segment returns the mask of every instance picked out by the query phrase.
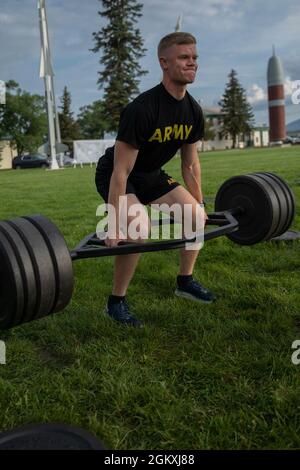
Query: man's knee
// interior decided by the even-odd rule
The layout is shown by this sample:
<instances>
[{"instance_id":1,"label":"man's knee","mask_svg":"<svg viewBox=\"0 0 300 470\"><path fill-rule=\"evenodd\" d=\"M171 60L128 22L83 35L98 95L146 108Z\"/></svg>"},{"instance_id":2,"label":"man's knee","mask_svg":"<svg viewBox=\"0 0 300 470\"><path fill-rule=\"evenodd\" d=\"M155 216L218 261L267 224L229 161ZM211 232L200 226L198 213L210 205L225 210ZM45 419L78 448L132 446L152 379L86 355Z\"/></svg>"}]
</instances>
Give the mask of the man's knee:
<instances>
[{"instance_id":1,"label":"man's knee","mask_svg":"<svg viewBox=\"0 0 300 470\"><path fill-rule=\"evenodd\" d=\"M184 232L186 237L192 236L196 233L198 237L205 233L204 232L205 222L205 214L203 208L197 203L185 204L183 212L183 224Z\"/></svg>"}]
</instances>

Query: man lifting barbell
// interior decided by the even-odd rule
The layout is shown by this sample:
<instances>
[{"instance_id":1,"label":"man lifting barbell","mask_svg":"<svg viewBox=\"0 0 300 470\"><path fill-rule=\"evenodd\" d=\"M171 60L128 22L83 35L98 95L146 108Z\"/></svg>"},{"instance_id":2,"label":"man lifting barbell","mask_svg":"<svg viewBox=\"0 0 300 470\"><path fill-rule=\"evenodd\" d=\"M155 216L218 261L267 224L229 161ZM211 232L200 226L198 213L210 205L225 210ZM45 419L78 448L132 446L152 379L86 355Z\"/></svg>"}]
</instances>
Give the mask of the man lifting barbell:
<instances>
[{"instance_id":1,"label":"man lifting barbell","mask_svg":"<svg viewBox=\"0 0 300 470\"><path fill-rule=\"evenodd\" d=\"M203 204L203 195L201 187L201 172L196 143L203 138L204 128L204 120L201 107L186 90L188 84L194 82L197 70L196 38L188 33L179 32L170 34L161 39L158 48L159 63L163 71L163 82L140 95L122 111L115 147L107 149L105 155L99 159L96 174L96 184L98 191L105 201L116 209L117 221L120 209L120 197L126 194L128 211L133 204L166 204L170 207L175 204L192 206L193 223L199 208L199 204ZM126 291L134 274L140 253L116 256L112 295L108 297L107 313L114 319L126 325L141 326L141 322L132 315L125 300ZM175 295L197 301L212 303L216 297L193 278L193 271L199 251L182 248L180 252L180 270L177 280ZM187 190L161 169L176 153L181 148L182 174ZM117 237L106 238L106 246L111 247L117 246L120 240L117 227ZM148 215L144 208L144 223L149 227ZM203 209L202 217L207 217Z\"/></svg>"},{"instance_id":2,"label":"man lifting barbell","mask_svg":"<svg viewBox=\"0 0 300 470\"><path fill-rule=\"evenodd\" d=\"M168 45L168 37L183 39L182 34L168 36L161 41L159 58L164 72L163 83L141 95L126 108L122 115L115 151L112 147L100 161L97 169L96 182L100 193L106 201L113 202L121 195L126 195L130 210L136 200L144 211L146 225L149 220L144 207L147 203L156 202L171 206L176 202L182 205L190 204L193 209L192 222L200 220L194 216L202 200L200 169L195 143L203 134L203 115L200 107L186 91L186 85L194 80L197 67L196 60L195 39L189 35L183 35L188 43ZM199 240L198 236L185 236L178 239L143 243L127 242L118 244L118 239L103 240L98 233L89 234L71 251L57 226L43 215L36 214L0 221L0 331L49 316L66 308L72 297L74 281L73 264L76 260L89 259L107 256L117 256L113 295L109 297L108 312L111 317L125 324L137 326L142 325L130 312L125 301L125 293L134 272L140 253L177 249L181 249L180 274L178 278L176 293L180 296L211 302L216 298L191 277L198 252L183 249ZM230 177L218 189L215 199L214 212L207 215L206 226L217 226L203 234L205 241L225 235L234 243L249 246L278 237L286 233L294 220L296 204L293 192L281 177L268 171ZM182 151L182 175L189 190L186 190L160 169L180 147ZM200 212L203 229L205 213L202 207Z\"/></svg>"},{"instance_id":3,"label":"man lifting barbell","mask_svg":"<svg viewBox=\"0 0 300 470\"><path fill-rule=\"evenodd\" d=\"M180 239L141 243L125 243L108 248L99 233L93 233L86 236L70 251L64 238L57 226L43 215L36 214L0 221L0 330L7 329L48 316L61 311L68 305L72 297L74 281L73 264L76 260L89 259L108 256L126 255L183 248L194 244L198 237L185 237ZM293 222L295 214L295 201L293 193L285 181L279 176L269 172L261 172L244 175L234 176L224 182L217 192L215 200L215 212L209 214L206 222L206 226L218 226L214 229L204 231L204 241L225 235L232 241L240 245L250 246L265 241L275 239L286 233ZM159 225L165 224L160 218Z\"/></svg>"}]
</instances>

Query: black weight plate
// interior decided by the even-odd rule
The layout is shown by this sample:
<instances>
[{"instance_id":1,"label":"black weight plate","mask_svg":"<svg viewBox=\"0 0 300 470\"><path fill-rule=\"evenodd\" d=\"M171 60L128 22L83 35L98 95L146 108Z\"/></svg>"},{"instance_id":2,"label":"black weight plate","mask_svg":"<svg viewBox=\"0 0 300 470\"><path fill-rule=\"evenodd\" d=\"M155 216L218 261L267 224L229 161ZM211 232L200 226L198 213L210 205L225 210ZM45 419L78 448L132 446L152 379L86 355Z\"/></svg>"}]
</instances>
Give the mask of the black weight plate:
<instances>
[{"instance_id":1,"label":"black weight plate","mask_svg":"<svg viewBox=\"0 0 300 470\"><path fill-rule=\"evenodd\" d=\"M24 302L23 281L21 273L14 251L5 235L0 231L0 329L7 329L20 324L22 318L24 306Z\"/></svg>"},{"instance_id":2,"label":"black weight plate","mask_svg":"<svg viewBox=\"0 0 300 470\"><path fill-rule=\"evenodd\" d=\"M78 427L63 424L49 423L44 424L30 424L0 434L0 450L106 450L103 443L91 433Z\"/></svg>"},{"instance_id":3,"label":"black weight plate","mask_svg":"<svg viewBox=\"0 0 300 470\"><path fill-rule=\"evenodd\" d=\"M286 231L290 224L291 216L293 219L292 211L293 213L292 200L290 194L287 188L285 183L280 179L279 179L273 174L268 172L264 172L260 174L262 174L266 175L268 177L273 180L273 182L277 184L280 187L284 197L286 209L286 218L285 223L283 223L281 228L278 229L276 237L277 236L278 236Z\"/></svg>"},{"instance_id":4,"label":"black weight plate","mask_svg":"<svg viewBox=\"0 0 300 470\"><path fill-rule=\"evenodd\" d=\"M287 220L288 214L288 204L285 193L282 188L277 181L273 179L269 176L264 173L255 173L254 175L258 177L267 183L272 187L278 203L279 209L279 215L278 222L273 232L268 237L268 240L276 236L282 229L285 225Z\"/></svg>"},{"instance_id":5,"label":"black weight plate","mask_svg":"<svg viewBox=\"0 0 300 470\"><path fill-rule=\"evenodd\" d=\"M256 176L252 174L251 177L262 184L271 201L272 205L273 215L273 220L269 231L264 238L264 240L269 240L275 232L278 225L280 221L280 207L278 197L275 192L271 184L260 177Z\"/></svg>"},{"instance_id":6,"label":"black weight plate","mask_svg":"<svg viewBox=\"0 0 300 470\"><path fill-rule=\"evenodd\" d=\"M217 193L215 200L215 211L224 211L240 207L244 210L241 214L234 215L239 224L239 228L237 231L227 235L230 239L236 243L244 245L252 245L265 239L271 229L273 222L273 203L268 192L265 189L261 181L256 179L251 175L243 175L233 177L223 183Z\"/></svg>"},{"instance_id":7,"label":"black weight plate","mask_svg":"<svg viewBox=\"0 0 300 470\"><path fill-rule=\"evenodd\" d=\"M56 294L53 312L58 312L64 309L70 301L72 296L74 284L74 278L72 260L67 244L63 236L59 230L50 220L43 216L38 215L24 217L29 221L40 231L47 245L54 267L56 279Z\"/></svg>"},{"instance_id":8,"label":"black weight plate","mask_svg":"<svg viewBox=\"0 0 300 470\"><path fill-rule=\"evenodd\" d=\"M35 315L37 304L37 295L35 274L29 253L23 241L14 228L9 225L9 222L4 221L0 223L0 229L6 236L9 240L11 245L12 246L20 268L23 280L24 298L24 308L21 323L23 323L31 320Z\"/></svg>"},{"instance_id":9,"label":"black weight plate","mask_svg":"<svg viewBox=\"0 0 300 470\"><path fill-rule=\"evenodd\" d=\"M16 218L9 221L9 224L14 227L17 232L21 237L27 248L32 262L35 274L37 286L37 308L36 313L33 319L41 318L50 314L53 308L55 297L56 284L55 283L55 275L52 260L49 254L45 241L37 229L28 221L22 218Z\"/></svg>"},{"instance_id":10,"label":"black weight plate","mask_svg":"<svg viewBox=\"0 0 300 470\"><path fill-rule=\"evenodd\" d=\"M292 191L284 179L283 179L276 174L269 172L265 172L267 175L275 179L282 187L286 195L286 196L288 203L288 214L289 214L287 219L286 224L282 229L282 231L276 236L278 236L284 233L288 230L292 223L294 219L295 214L296 206L294 195Z\"/></svg>"}]
</instances>

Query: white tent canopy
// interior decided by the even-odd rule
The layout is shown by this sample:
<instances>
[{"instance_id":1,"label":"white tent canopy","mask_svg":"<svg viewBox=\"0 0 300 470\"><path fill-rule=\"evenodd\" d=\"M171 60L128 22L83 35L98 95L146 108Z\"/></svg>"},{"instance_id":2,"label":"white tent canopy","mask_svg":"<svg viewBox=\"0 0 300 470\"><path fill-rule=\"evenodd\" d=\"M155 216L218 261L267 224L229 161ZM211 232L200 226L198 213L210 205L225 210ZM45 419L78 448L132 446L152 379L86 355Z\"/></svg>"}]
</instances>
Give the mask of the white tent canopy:
<instances>
[{"instance_id":1,"label":"white tent canopy","mask_svg":"<svg viewBox=\"0 0 300 470\"><path fill-rule=\"evenodd\" d=\"M99 159L105 152L108 147L112 147L115 143L115 140L79 140L73 142L74 155L74 159L78 164L87 163L97 163Z\"/></svg>"}]
</instances>

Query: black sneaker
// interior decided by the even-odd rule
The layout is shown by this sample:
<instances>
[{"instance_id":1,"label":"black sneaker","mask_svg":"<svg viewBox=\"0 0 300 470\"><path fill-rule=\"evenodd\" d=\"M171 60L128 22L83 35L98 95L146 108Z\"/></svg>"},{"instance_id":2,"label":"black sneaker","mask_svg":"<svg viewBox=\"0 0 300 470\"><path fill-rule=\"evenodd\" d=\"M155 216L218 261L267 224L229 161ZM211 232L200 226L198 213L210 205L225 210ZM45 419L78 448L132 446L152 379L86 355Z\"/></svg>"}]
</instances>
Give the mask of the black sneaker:
<instances>
[{"instance_id":1,"label":"black sneaker","mask_svg":"<svg viewBox=\"0 0 300 470\"><path fill-rule=\"evenodd\" d=\"M181 297L192 300L207 303L211 303L216 300L216 296L205 288L199 283L193 279L189 280L184 288L179 288L178 285L174 293L179 297Z\"/></svg>"},{"instance_id":2,"label":"black sneaker","mask_svg":"<svg viewBox=\"0 0 300 470\"><path fill-rule=\"evenodd\" d=\"M139 328L143 326L141 322L130 313L128 303L127 305L126 301L122 301L111 305L106 307L106 313L113 319L125 325L130 326L137 327Z\"/></svg>"}]
</instances>

